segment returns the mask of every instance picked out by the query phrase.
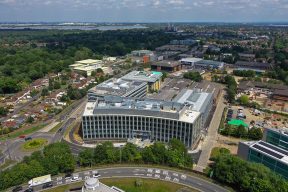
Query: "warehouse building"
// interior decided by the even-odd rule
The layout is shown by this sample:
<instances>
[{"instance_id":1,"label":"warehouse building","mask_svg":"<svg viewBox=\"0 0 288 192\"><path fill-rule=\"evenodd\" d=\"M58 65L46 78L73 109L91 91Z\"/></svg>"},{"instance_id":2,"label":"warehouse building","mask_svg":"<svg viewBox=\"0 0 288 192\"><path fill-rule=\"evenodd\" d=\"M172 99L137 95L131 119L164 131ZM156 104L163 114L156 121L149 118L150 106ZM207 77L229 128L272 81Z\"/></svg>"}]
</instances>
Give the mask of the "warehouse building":
<instances>
[{"instance_id":1,"label":"warehouse building","mask_svg":"<svg viewBox=\"0 0 288 192\"><path fill-rule=\"evenodd\" d=\"M130 138L140 138L144 140L148 139L154 141L169 142L172 138L176 138L182 141L186 147L191 148L196 144L200 136L201 126L201 113L197 111L193 111L190 105L173 102L161 101L157 100L139 99L124 98L112 96L105 96L104 98L100 98L93 102L88 102L85 109L82 119L82 123L83 137L84 141L95 140L126 140Z\"/></svg>"},{"instance_id":2,"label":"warehouse building","mask_svg":"<svg viewBox=\"0 0 288 192\"><path fill-rule=\"evenodd\" d=\"M238 156L245 160L252 161L250 162L260 163L266 166L275 172L281 175L287 179L288 179L288 151L281 148L273 145L264 141L253 141L251 142L240 142L238 148Z\"/></svg>"},{"instance_id":3,"label":"warehouse building","mask_svg":"<svg viewBox=\"0 0 288 192\"><path fill-rule=\"evenodd\" d=\"M101 98L108 95L116 96L129 97L137 97L141 98L146 96L147 90L147 84L146 82L136 81L127 81L120 78L121 79L112 78L92 88L88 91L88 101L94 101L98 98L100 97Z\"/></svg>"},{"instance_id":4,"label":"warehouse building","mask_svg":"<svg viewBox=\"0 0 288 192\"><path fill-rule=\"evenodd\" d=\"M151 71L153 72L139 71L133 71L120 78L126 81L136 81L143 82L147 83L147 92L150 90L154 90L158 91L160 89L161 83L161 78L163 74L161 72Z\"/></svg>"}]
</instances>

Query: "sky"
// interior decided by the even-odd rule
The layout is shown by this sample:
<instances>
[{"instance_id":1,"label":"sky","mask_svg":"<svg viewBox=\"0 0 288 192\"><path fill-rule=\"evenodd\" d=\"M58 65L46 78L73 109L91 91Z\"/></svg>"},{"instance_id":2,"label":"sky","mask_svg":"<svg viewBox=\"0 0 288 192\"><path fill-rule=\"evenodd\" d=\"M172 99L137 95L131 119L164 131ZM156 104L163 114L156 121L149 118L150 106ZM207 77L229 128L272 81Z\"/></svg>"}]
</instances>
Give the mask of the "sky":
<instances>
[{"instance_id":1,"label":"sky","mask_svg":"<svg viewBox=\"0 0 288 192\"><path fill-rule=\"evenodd\" d=\"M278 22L288 22L288 0L0 0L0 22L37 22L41 21L48 22Z\"/></svg>"}]
</instances>

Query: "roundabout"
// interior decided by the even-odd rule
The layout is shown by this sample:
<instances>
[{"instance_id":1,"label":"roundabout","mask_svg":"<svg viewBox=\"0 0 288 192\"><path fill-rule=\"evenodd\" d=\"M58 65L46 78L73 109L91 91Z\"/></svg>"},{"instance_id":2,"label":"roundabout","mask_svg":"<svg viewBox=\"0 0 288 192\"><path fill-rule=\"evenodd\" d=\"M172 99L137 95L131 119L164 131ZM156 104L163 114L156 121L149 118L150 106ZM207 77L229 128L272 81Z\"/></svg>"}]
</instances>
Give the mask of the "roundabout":
<instances>
[{"instance_id":1,"label":"roundabout","mask_svg":"<svg viewBox=\"0 0 288 192\"><path fill-rule=\"evenodd\" d=\"M48 140L43 138L36 138L25 142L22 146L22 150L25 151L32 151L41 149L43 147L48 144Z\"/></svg>"}]
</instances>

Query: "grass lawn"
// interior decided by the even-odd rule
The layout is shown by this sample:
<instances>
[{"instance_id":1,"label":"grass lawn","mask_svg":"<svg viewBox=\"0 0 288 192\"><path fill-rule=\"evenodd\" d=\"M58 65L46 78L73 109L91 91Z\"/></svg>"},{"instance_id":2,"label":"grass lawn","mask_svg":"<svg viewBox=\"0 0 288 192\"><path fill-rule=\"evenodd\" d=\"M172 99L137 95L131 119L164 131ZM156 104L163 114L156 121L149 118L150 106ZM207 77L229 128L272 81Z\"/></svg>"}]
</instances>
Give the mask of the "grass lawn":
<instances>
[{"instance_id":1,"label":"grass lawn","mask_svg":"<svg viewBox=\"0 0 288 192\"><path fill-rule=\"evenodd\" d=\"M100 179L101 182L109 186L114 186L118 187L126 192L198 192L197 190L191 189L184 186L173 183L163 181L159 180L149 179L129 178L110 178L106 179ZM78 182L80 183L75 183L68 185L62 186L47 190L44 191L47 192L60 192L69 191L69 189L73 189L75 188L82 187L83 183L84 182ZM141 186L136 187L135 182L138 180L140 180L142 184Z\"/></svg>"},{"instance_id":2,"label":"grass lawn","mask_svg":"<svg viewBox=\"0 0 288 192\"><path fill-rule=\"evenodd\" d=\"M46 139L42 138L35 138L37 139L33 139L29 141L26 141L23 145L22 149L25 151L33 151L41 148L49 142Z\"/></svg>"},{"instance_id":3,"label":"grass lawn","mask_svg":"<svg viewBox=\"0 0 288 192\"><path fill-rule=\"evenodd\" d=\"M47 125L45 124L42 124L32 127L29 128L21 131L16 131L9 134L9 138L7 134L6 136L0 138L0 141L7 140L5 139L10 139L18 137L21 135L27 135L37 131L41 129Z\"/></svg>"},{"instance_id":4,"label":"grass lawn","mask_svg":"<svg viewBox=\"0 0 288 192\"><path fill-rule=\"evenodd\" d=\"M61 122L59 123L55 126L48 132L53 133L57 132L57 130L61 127L63 123Z\"/></svg>"},{"instance_id":5,"label":"grass lawn","mask_svg":"<svg viewBox=\"0 0 288 192\"><path fill-rule=\"evenodd\" d=\"M176 192L180 191L185 188L185 192L196 192L197 190L192 189L188 189L187 187L177 184L154 179L150 179L130 178L111 178L107 179L100 179L101 182L109 186L115 186L125 191L126 192ZM140 185L136 187L136 181L139 181Z\"/></svg>"}]
</instances>

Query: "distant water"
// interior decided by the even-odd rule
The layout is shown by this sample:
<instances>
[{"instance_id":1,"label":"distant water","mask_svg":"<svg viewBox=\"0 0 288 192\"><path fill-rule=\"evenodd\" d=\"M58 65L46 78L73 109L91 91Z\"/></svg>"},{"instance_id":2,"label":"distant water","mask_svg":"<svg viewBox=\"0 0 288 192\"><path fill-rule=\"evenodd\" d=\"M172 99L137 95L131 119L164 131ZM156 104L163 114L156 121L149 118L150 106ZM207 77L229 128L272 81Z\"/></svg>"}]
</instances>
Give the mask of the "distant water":
<instances>
[{"instance_id":1,"label":"distant water","mask_svg":"<svg viewBox=\"0 0 288 192\"><path fill-rule=\"evenodd\" d=\"M110 25L106 26L80 25L20 25L14 24L16 25L0 25L0 30L21 30L26 29L45 30L53 30L51 29L58 30L82 30L86 31L91 30L98 30L102 31L113 30L118 30L137 29L143 29L147 28L147 27L139 25Z\"/></svg>"}]
</instances>

